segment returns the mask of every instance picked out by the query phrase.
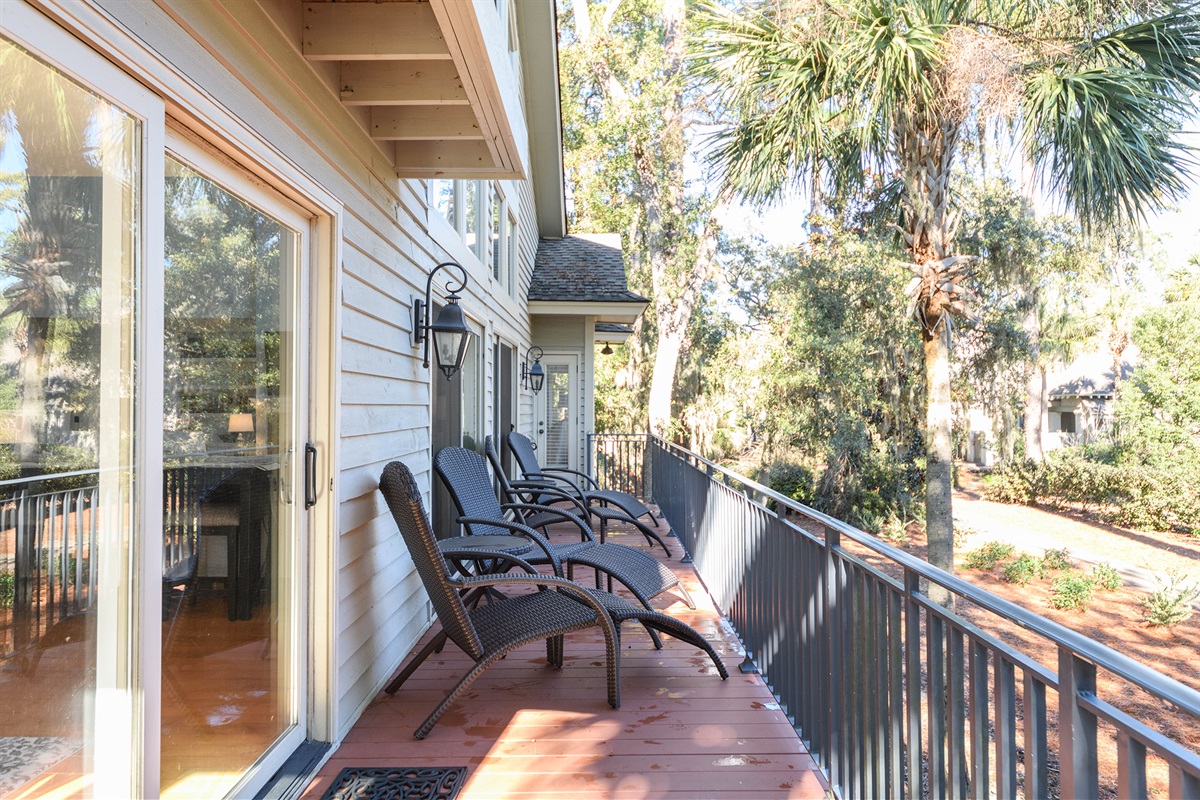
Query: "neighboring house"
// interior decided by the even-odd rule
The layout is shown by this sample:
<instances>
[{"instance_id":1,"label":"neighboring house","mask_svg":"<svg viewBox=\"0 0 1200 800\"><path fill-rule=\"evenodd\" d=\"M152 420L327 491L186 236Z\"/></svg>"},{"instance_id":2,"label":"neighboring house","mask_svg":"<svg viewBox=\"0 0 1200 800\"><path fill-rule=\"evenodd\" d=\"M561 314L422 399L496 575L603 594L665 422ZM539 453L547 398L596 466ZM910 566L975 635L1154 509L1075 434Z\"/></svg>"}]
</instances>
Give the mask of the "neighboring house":
<instances>
[{"instance_id":1,"label":"neighboring house","mask_svg":"<svg viewBox=\"0 0 1200 800\"><path fill-rule=\"evenodd\" d=\"M634 323L647 301L627 290L619 236L566 236L555 16L552 0L421 0L414 2L2 0L0 8L0 177L8 210L0 215L0 268L6 293L48 269L64 276L54 302L70 305L70 324L46 324L27 314L11 352L25 410L3 415L27 468L22 478L0 482L0 505L20 511L40 491L70 536L33 545L28 522L0 524L0 569L16 581L12 608L0 608L0 757L21 783L36 778L41 792L109 797L255 795L289 762L299 771L342 739L432 620L428 602L376 486L383 465L397 458L411 466L435 507L431 454L446 443L480 447L484 436L519 430L537 439L544 460L580 469L593 419L593 359L597 342L617 341L605 326ZM435 264L461 263L469 280L460 301L474 337L461 372L447 381L414 341L414 307ZM94 468L56 483L44 477L40 405L53 364L69 357L81 365L73 385L49 387L72 402ZM536 396L522 377L538 354L548 378ZM432 283L435 313L455 276L443 269Z\"/></svg>"},{"instance_id":2,"label":"neighboring house","mask_svg":"<svg viewBox=\"0 0 1200 800\"><path fill-rule=\"evenodd\" d=\"M1043 437L1043 447L1047 452L1070 445L1091 443L1107 429L1113 415L1114 377L1112 357L1106 352L1093 352L1081 356L1065 367L1047 376L1047 409ZM1121 365L1121 381L1128 381L1133 375L1134 363L1128 353Z\"/></svg>"},{"instance_id":3,"label":"neighboring house","mask_svg":"<svg viewBox=\"0 0 1200 800\"><path fill-rule=\"evenodd\" d=\"M1112 419L1114 390L1112 359L1107 352L1097 351L1080 356L1071 363L1049 373L1046 380L1046 411L1041 421L1043 451L1050 452L1067 446L1094 442L1106 430ZM960 450L960 458L990 468L998 458L995 446L996 435L993 418L977 406L967 410L967 436ZM1133 376L1137 355L1132 347L1121 367L1122 381L1127 381Z\"/></svg>"}]
</instances>

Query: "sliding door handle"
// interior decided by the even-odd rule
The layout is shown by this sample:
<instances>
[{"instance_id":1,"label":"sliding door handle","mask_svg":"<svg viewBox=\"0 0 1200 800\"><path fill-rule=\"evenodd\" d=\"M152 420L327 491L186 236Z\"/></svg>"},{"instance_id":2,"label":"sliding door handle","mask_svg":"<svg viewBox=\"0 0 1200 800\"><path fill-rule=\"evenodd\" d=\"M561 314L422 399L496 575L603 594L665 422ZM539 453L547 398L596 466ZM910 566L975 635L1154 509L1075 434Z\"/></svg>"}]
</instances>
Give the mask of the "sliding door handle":
<instances>
[{"instance_id":1,"label":"sliding door handle","mask_svg":"<svg viewBox=\"0 0 1200 800\"><path fill-rule=\"evenodd\" d=\"M304 464L304 506L306 510L314 506L317 501L317 484L316 479L317 457L317 448L310 443L306 443L304 449L305 453Z\"/></svg>"}]
</instances>

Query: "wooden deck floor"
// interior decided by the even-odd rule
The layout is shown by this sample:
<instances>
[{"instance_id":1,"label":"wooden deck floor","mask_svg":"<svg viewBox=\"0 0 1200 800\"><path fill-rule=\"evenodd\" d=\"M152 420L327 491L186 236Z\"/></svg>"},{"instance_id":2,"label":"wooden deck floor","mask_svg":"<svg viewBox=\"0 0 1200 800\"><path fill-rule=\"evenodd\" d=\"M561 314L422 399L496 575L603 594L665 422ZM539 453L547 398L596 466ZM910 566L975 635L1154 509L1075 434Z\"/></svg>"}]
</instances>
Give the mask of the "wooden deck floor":
<instances>
[{"instance_id":1,"label":"wooden deck floor","mask_svg":"<svg viewBox=\"0 0 1200 800\"><path fill-rule=\"evenodd\" d=\"M731 676L723 683L705 653L664 636L665 649L656 652L644 631L626 624L622 641L622 707L614 711L606 703L603 637L594 630L567 636L565 668L558 672L547 666L542 642L520 649L483 674L422 742L411 733L469 667L470 661L453 643L429 659L394 696L379 695L302 796L307 800L317 800L344 767L467 766L469 778L460 798L483 800L493 798L815 798L825 796L825 782L760 676L737 671L743 654L735 636L725 626L693 569L679 560L679 541L666 539L675 552L668 560L657 547L652 551L679 575L699 607L693 612L674 591L652 600L655 607L688 622L713 641ZM614 531L609 540L648 549L640 534ZM576 580L590 580L590 573L578 569Z\"/></svg>"}]
</instances>

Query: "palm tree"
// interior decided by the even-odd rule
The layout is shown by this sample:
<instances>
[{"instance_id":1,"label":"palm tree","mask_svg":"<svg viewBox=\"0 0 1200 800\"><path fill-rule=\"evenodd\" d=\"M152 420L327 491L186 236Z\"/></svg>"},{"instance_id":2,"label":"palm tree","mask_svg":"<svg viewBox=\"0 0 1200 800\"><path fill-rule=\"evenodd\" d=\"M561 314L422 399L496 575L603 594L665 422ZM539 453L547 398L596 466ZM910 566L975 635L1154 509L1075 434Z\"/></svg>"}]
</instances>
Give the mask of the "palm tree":
<instances>
[{"instance_id":1,"label":"palm tree","mask_svg":"<svg viewBox=\"0 0 1200 800\"><path fill-rule=\"evenodd\" d=\"M898 228L911 259L910 308L922 331L927 384L926 447L926 507L930 562L944 569L952 569L950 335L954 317L970 316L967 292L958 284L967 257L956 248L957 219L952 177L961 142L980 125L1008 127L1049 191L1069 205L1087 230L1141 220L1149 211L1184 194L1191 152L1173 137L1195 108L1194 93L1200 89L1200 21L1196 5L1146 0L1073 0L767 0L740 15L713 4L702 9L693 50L694 73L710 91L716 112L730 124L714 136L711 158L722 174L726 190L749 201L769 202L791 187L813 181L851 188L868 170L897 176L902 194Z\"/></svg>"}]
</instances>

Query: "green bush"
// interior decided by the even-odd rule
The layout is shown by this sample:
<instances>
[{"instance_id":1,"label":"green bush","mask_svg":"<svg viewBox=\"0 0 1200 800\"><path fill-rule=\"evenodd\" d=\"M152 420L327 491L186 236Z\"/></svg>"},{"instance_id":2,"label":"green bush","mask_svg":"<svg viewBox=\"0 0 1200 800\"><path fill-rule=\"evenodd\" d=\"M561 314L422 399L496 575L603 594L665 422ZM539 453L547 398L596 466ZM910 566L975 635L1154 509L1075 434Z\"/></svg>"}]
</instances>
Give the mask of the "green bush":
<instances>
[{"instance_id":1,"label":"green bush","mask_svg":"<svg viewBox=\"0 0 1200 800\"><path fill-rule=\"evenodd\" d=\"M1032 462L1016 462L999 468L982 479L982 492L985 499L995 502L1011 504L1031 505L1037 503L1037 465Z\"/></svg>"},{"instance_id":2,"label":"green bush","mask_svg":"<svg viewBox=\"0 0 1200 800\"><path fill-rule=\"evenodd\" d=\"M1043 565L1046 570L1063 570L1070 569L1072 565L1068 548L1060 549L1045 549L1042 561Z\"/></svg>"},{"instance_id":3,"label":"green bush","mask_svg":"<svg viewBox=\"0 0 1200 800\"><path fill-rule=\"evenodd\" d=\"M814 491L815 477L812 471L805 466L797 463L787 462L777 462L766 469L764 474L760 474L759 481L765 484L774 491L806 505L811 505L814 499Z\"/></svg>"},{"instance_id":4,"label":"green bush","mask_svg":"<svg viewBox=\"0 0 1200 800\"><path fill-rule=\"evenodd\" d=\"M1045 577L1045 570L1042 559L1026 553L1021 553L1016 560L1006 565L1002 572L1002 579L1007 582L1025 585L1034 579L1040 579Z\"/></svg>"},{"instance_id":5,"label":"green bush","mask_svg":"<svg viewBox=\"0 0 1200 800\"><path fill-rule=\"evenodd\" d=\"M15 580L13 571L4 570L0 572L0 608L12 608L15 594Z\"/></svg>"},{"instance_id":6,"label":"green bush","mask_svg":"<svg viewBox=\"0 0 1200 800\"><path fill-rule=\"evenodd\" d=\"M1191 617L1194 609L1192 604L1200 597L1200 584L1190 580L1182 573L1172 569L1165 577L1158 577L1159 588L1144 601L1146 607L1145 616L1147 624L1158 627L1172 627L1185 621Z\"/></svg>"},{"instance_id":7,"label":"green bush","mask_svg":"<svg viewBox=\"0 0 1200 800\"><path fill-rule=\"evenodd\" d=\"M1054 581L1051 591L1050 604L1057 609L1071 609L1083 611L1088 609L1094 598L1096 583L1093 578L1076 571L1072 571L1061 576Z\"/></svg>"},{"instance_id":8,"label":"green bush","mask_svg":"<svg viewBox=\"0 0 1200 800\"><path fill-rule=\"evenodd\" d=\"M1200 497L1190 488L1200 484L1200 456L1185 447L1170 460L1155 464L1112 461L1121 454L1111 448L1091 447L1071 447L1052 453L1041 463L1029 461L1007 465L996 470L983 480L985 499L1011 504L1046 505L1057 508L1075 506L1092 511L1117 524L1146 529L1200 532Z\"/></svg>"},{"instance_id":9,"label":"green bush","mask_svg":"<svg viewBox=\"0 0 1200 800\"><path fill-rule=\"evenodd\" d=\"M1092 575L1100 589L1107 591L1113 591L1119 589L1123 585L1123 581L1118 571L1108 563L1101 563L1094 566L1092 571Z\"/></svg>"},{"instance_id":10,"label":"green bush","mask_svg":"<svg viewBox=\"0 0 1200 800\"><path fill-rule=\"evenodd\" d=\"M1011 556L1015 551L1015 545L996 541L989 541L979 548L967 553L964 558L964 567L970 569L992 570L998 562Z\"/></svg>"}]
</instances>

